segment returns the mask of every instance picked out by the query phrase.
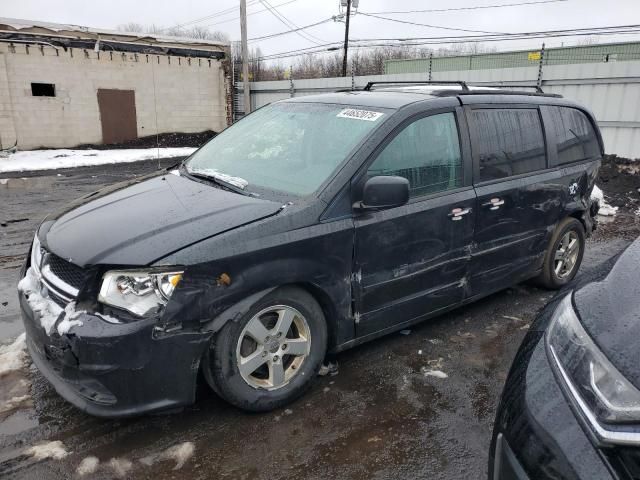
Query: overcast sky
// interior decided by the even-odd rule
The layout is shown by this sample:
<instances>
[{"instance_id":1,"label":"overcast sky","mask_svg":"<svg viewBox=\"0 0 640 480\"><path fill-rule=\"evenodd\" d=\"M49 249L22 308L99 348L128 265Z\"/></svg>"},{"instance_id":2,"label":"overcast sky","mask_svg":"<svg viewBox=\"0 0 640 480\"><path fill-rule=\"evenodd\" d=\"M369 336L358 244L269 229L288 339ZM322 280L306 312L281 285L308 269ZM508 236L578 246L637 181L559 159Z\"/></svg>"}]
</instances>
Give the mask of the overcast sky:
<instances>
[{"instance_id":1,"label":"overcast sky","mask_svg":"<svg viewBox=\"0 0 640 480\"><path fill-rule=\"evenodd\" d=\"M231 8L232 12L210 18L197 24L227 33L232 40L240 39L238 0L112 0L106 1L66 0L52 4L50 0L2 0L1 16L115 29L120 24L131 22L169 26L187 22ZM399 14L383 14L397 19L446 27L497 32L516 32L640 24L640 0L568 0L563 2L468 11ZM356 14L351 23L351 38L409 37L450 35L457 32L390 22ZM359 10L363 12L383 12L403 10L417 10L517 3L528 0L360 0ZM278 11L299 26L315 23L339 13L339 0L268 0ZM249 4L248 30L250 38L280 32L288 29L257 0L247 0ZM312 42L293 33L272 39L258 41L263 54L270 54L301 48L315 46ZM330 22L307 30L320 43L338 41L344 37L344 23ZM508 42L495 45L501 50L513 47L522 48L536 48L542 41L531 40L524 42ZM640 39L636 36L600 37L600 43ZM579 38L546 40L547 45L575 44ZM470 33L458 32L463 36Z\"/></svg>"}]
</instances>

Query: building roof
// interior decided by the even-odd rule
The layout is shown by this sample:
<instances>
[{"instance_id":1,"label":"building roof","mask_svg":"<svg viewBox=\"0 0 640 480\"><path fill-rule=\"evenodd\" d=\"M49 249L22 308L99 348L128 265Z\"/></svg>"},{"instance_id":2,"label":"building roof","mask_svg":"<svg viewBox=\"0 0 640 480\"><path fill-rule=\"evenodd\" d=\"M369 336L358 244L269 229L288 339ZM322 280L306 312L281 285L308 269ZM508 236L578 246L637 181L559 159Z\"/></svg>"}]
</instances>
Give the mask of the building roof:
<instances>
[{"instance_id":1,"label":"building roof","mask_svg":"<svg viewBox=\"0 0 640 480\"><path fill-rule=\"evenodd\" d=\"M220 57L215 53L226 52L229 48L229 42L199 39L186 38L144 33L126 32L67 24L61 24L46 22L0 17L0 41L8 42L13 41L21 43L32 40L36 43L50 43L55 46L78 48L94 48L96 42L105 47L119 51L130 51L146 53L161 53L202 57Z\"/></svg>"}]
</instances>

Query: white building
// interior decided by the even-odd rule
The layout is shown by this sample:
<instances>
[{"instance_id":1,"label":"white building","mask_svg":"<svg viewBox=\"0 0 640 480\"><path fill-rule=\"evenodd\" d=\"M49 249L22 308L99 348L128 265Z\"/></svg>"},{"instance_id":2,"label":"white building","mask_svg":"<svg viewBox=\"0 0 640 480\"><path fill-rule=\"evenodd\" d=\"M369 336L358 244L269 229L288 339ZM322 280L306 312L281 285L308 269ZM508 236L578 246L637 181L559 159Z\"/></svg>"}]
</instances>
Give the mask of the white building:
<instances>
[{"instance_id":1,"label":"white building","mask_svg":"<svg viewBox=\"0 0 640 480\"><path fill-rule=\"evenodd\" d=\"M178 132L193 133L211 130L218 132L231 123L230 47L227 43L152 35L143 35L40 22L0 18L0 150L16 145L21 150L43 147L71 147L82 144L116 143L158 133Z\"/></svg>"}]
</instances>

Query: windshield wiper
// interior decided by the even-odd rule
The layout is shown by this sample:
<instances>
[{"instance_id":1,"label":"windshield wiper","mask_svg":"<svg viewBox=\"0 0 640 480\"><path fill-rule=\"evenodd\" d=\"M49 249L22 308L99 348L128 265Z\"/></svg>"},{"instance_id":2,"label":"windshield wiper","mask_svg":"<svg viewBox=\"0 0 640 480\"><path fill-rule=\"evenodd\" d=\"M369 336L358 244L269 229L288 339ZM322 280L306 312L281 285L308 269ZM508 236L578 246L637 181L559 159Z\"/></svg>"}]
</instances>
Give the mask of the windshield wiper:
<instances>
[{"instance_id":1,"label":"windshield wiper","mask_svg":"<svg viewBox=\"0 0 640 480\"><path fill-rule=\"evenodd\" d=\"M214 183L223 188L247 196L259 196L256 194L245 190L246 185L248 185L247 181L238 177L232 177L228 175L210 171L211 172L201 171L194 171L190 170L185 166L185 170L187 174L196 178L200 178Z\"/></svg>"}]
</instances>

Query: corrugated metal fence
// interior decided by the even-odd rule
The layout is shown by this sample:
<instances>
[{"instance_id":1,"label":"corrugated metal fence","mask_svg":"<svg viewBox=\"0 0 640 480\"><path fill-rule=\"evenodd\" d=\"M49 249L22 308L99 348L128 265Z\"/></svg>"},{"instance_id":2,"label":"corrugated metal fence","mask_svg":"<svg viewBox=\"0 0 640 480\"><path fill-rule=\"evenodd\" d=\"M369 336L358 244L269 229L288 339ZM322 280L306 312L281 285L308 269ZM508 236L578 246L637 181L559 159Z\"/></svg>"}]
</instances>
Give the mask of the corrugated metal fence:
<instances>
[{"instance_id":1,"label":"corrugated metal fence","mask_svg":"<svg viewBox=\"0 0 640 480\"><path fill-rule=\"evenodd\" d=\"M566 47L529 50L449 56L434 56L416 59L388 60L384 62L384 73L389 74L427 72L437 72L465 70L477 70L503 68L532 67L542 63L543 67L550 65L558 65L596 63L610 63L624 61L640 60L640 43L636 42L626 43Z\"/></svg>"},{"instance_id":2,"label":"corrugated metal fence","mask_svg":"<svg viewBox=\"0 0 640 480\"><path fill-rule=\"evenodd\" d=\"M538 61L522 66L492 68L491 61L481 69L462 67L458 70L431 71L431 80L463 80L471 82L536 84L540 73L542 86L546 92L560 94L583 104L593 111L601 128L607 153L635 159L640 158L640 59L628 59L624 61L602 60L595 62L553 64L552 60L547 63L542 62L542 71ZM250 83L253 109L281 99L362 87L369 81L382 80L428 80L429 72L423 70L409 73L400 73L332 78L259 82Z\"/></svg>"}]
</instances>

